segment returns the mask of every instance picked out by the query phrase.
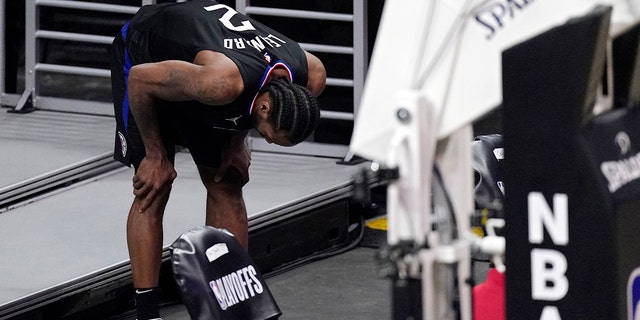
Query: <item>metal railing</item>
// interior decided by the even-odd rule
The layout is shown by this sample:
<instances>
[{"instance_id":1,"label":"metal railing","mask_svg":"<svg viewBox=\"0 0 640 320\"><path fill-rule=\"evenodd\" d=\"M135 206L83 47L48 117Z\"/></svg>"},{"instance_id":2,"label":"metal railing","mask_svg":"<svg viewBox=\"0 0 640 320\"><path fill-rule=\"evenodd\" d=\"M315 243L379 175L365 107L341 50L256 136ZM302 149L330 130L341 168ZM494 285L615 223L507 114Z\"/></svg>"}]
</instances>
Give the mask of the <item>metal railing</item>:
<instances>
[{"instance_id":1,"label":"metal railing","mask_svg":"<svg viewBox=\"0 0 640 320\"><path fill-rule=\"evenodd\" d=\"M113 13L134 14L138 11L139 7L100 3L62 0L27 0L25 10L25 91L13 110L19 111L29 107L61 111L78 112L103 115L113 115L111 103L60 98L45 97L41 96L39 91L40 87L39 72L48 72L109 78L111 70L44 63L38 61L39 53L39 39L67 40L106 45L112 43L113 37L88 34L44 30L40 30L40 7L52 7ZM154 2L146 0L142 4L149 4Z\"/></svg>"},{"instance_id":2,"label":"metal railing","mask_svg":"<svg viewBox=\"0 0 640 320\"><path fill-rule=\"evenodd\" d=\"M25 111L31 108L69 112L113 116L112 103L43 96L40 93L41 78L40 73L44 72L108 78L110 74L109 69L103 69L47 63L38 60L40 50L39 45L40 40L60 40L105 45L110 44L114 37L83 33L79 30L67 32L40 29L40 7L51 7L133 15L140 7L81 1L59 0L25 0L25 50L24 89L22 93L5 93L5 78L0 79L0 104L13 106L15 111ZM353 121L356 114L363 88L368 60L367 25L367 6L365 0L353 0L353 14L348 14L250 6L249 0L236 0L237 11L251 15L262 15L342 22L351 22L353 27L353 46L330 45L313 43L300 43L306 51L345 55L352 55L353 67L353 77L349 79L328 77L326 86L349 87L353 88L353 106L339 106L339 110L348 110L344 112L323 110L320 115L324 119L331 119ZM0 22L0 74L5 75L5 57L6 43L4 36L7 18ZM0 0L0 12L4 17L6 0ZM155 0L143 0L142 5L155 3Z\"/></svg>"}]
</instances>

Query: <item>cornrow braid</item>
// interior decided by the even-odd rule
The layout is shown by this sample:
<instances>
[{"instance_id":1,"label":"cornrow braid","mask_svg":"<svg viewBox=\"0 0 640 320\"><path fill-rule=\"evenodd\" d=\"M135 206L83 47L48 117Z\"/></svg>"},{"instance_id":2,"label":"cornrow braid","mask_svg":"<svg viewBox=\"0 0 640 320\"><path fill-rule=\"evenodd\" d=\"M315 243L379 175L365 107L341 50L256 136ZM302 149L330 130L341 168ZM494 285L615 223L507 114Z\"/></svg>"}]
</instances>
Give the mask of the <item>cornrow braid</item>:
<instances>
[{"instance_id":1,"label":"cornrow braid","mask_svg":"<svg viewBox=\"0 0 640 320\"><path fill-rule=\"evenodd\" d=\"M272 106L269 120L276 129L288 131L288 137L291 143L297 144L305 140L313 131L318 126L320 118L320 108L316 98L307 88L293 83L287 79L281 78L269 82L263 87L261 91L269 92L272 102Z\"/></svg>"}]
</instances>

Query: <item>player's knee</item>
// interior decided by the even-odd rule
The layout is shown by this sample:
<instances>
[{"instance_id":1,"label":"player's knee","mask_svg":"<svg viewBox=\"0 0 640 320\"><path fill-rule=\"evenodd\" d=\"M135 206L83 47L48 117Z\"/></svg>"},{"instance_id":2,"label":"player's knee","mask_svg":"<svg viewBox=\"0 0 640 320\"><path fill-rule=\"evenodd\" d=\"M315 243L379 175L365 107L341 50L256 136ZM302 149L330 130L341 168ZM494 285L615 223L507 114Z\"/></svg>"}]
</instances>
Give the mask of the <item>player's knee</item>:
<instances>
[{"instance_id":1,"label":"player's knee","mask_svg":"<svg viewBox=\"0 0 640 320\"><path fill-rule=\"evenodd\" d=\"M232 166L227 169L223 177L222 181L219 182L230 188L234 189L241 188L244 184L244 180L239 170Z\"/></svg>"},{"instance_id":2,"label":"player's knee","mask_svg":"<svg viewBox=\"0 0 640 320\"><path fill-rule=\"evenodd\" d=\"M206 186L207 192L208 197L215 201L217 203L220 201L226 201L231 202L242 201L243 198L242 193L242 187L234 183L227 183L223 181L217 183L211 184Z\"/></svg>"},{"instance_id":3,"label":"player's knee","mask_svg":"<svg viewBox=\"0 0 640 320\"><path fill-rule=\"evenodd\" d=\"M201 167L199 168L201 179L207 190L211 192L217 190L221 192L239 192L244 184L244 180L242 176L238 170L233 167L229 167L220 181L216 182L214 179L217 173L217 169Z\"/></svg>"}]
</instances>

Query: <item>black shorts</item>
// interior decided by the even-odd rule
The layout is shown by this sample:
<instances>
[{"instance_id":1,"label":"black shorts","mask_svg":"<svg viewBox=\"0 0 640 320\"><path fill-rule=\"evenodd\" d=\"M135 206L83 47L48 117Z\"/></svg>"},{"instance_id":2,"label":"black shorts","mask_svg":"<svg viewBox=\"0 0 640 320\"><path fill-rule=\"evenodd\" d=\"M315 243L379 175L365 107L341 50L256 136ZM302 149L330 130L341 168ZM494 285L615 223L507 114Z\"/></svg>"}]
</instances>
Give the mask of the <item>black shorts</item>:
<instances>
[{"instance_id":1,"label":"black shorts","mask_svg":"<svg viewBox=\"0 0 640 320\"><path fill-rule=\"evenodd\" d=\"M175 158L175 146L179 145L188 149L197 165L217 168L221 164L224 147L233 136L241 133L237 131L215 129L208 126L200 119L198 114L190 113L188 103L164 102L157 106L159 117L161 134L169 159L173 162ZM119 34L115 37L112 47L111 76L116 126L114 150L114 159L128 166L132 165L137 168L145 155L145 149L137 126L129 108L128 102L126 81L131 64L125 51L123 36ZM249 152L244 152L241 156L232 157L243 161L235 161L231 164L240 172L245 184L248 180L248 166L242 163L248 163Z\"/></svg>"}]
</instances>

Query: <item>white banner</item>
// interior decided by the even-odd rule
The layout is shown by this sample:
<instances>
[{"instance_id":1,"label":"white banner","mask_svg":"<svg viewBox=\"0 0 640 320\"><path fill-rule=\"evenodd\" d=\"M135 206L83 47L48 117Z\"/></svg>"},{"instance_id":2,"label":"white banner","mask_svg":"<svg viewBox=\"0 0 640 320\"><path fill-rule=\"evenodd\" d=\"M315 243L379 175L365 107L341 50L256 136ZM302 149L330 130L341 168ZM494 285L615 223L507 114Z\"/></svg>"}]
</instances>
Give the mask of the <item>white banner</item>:
<instances>
[{"instance_id":1,"label":"white banner","mask_svg":"<svg viewBox=\"0 0 640 320\"><path fill-rule=\"evenodd\" d=\"M385 5L360 107L358 111L350 147L351 152L371 160L386 162L388 145L397 125L396 112L400 107L394 99L396 92L409 89L421 90L435 107L438 115L438 138L443 138L462 126L472 122L499 105L502 101L501 54L503 50L561 24L572 18L585 15L599 5L613 6L612 24L628 24L636 21L640 10L640 0L402 0L387 0Z\"/></svg>"}]
</instances>

